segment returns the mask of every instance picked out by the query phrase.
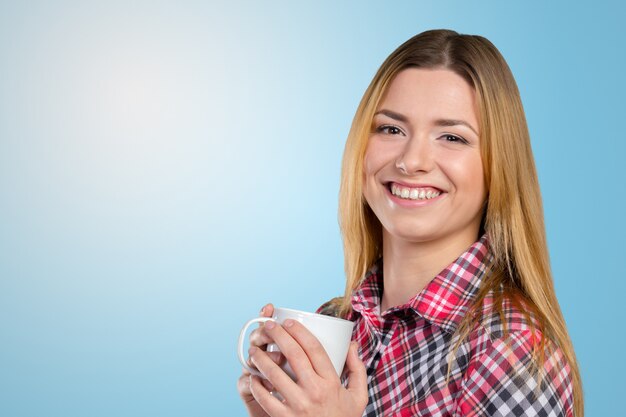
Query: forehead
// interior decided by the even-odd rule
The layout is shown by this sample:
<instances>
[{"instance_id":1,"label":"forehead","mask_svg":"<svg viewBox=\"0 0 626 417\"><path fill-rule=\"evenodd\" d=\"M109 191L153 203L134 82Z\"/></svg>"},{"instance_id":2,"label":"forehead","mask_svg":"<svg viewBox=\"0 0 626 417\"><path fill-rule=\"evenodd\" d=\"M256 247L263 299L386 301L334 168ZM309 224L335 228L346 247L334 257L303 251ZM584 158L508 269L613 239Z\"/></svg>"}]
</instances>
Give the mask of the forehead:
<instances>
[{"instance_id":1,"label":"forehead","mask_svg":"<svg viewBox=\"0 0 626 417\"><path fill-rule=\"evenodd\" d=\"M408 68L398 73L392 80L378 107L388 109L399 112L405 115L411 120L422 122L442 118L462 119L468 122L474 127L478 127L476 96L474 90L462 77L450 70L444 69L434 69Z\"/></svg>"}]
</instances>

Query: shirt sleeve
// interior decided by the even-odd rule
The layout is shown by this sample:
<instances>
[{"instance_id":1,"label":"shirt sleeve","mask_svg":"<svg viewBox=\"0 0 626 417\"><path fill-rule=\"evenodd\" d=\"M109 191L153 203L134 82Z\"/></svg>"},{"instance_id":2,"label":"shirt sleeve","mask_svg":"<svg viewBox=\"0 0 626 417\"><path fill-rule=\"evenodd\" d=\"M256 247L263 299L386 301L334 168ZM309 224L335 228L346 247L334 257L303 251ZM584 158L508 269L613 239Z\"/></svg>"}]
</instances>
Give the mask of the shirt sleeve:
<instances>
[{"instance_id":1,"label":"shirt sleeve","mask_svg":"<svg viewBox=\"0 0 626 417\"><path fill-rule=\"evenodd\" d=\"M471 361L461 387L461 393L457 400L456 416L545 416L554 417L558 416L573 417L573 390L570 368L560 348L556 348L552 342L547 339L548 348L542 368L542 378L540 388L536 370L531 361L531 352L534 339L530 329L509 334L508 337L494 340L486 350Z\"/></svg>"}]
</instances>

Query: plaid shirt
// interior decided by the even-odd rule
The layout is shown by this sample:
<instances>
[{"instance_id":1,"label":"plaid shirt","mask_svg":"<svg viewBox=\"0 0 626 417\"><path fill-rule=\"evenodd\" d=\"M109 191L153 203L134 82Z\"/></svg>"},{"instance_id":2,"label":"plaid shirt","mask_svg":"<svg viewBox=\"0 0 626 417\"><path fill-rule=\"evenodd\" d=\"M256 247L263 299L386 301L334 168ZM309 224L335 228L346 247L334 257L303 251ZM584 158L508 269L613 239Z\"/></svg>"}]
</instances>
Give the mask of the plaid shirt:
<instances>
[{"instance_id":1,"label":"plaid shirt","mask_svg":"<svg viewBox=\"0 0 626 417\"><path fill-rule=\"evenodd\" d=\"M380 304L383 286L382 259L378 260L368 271L352 298L352 311L348 319L355 322L353 337L359 344L359 354L367 369L369 400L364 416L573 416L573 391L569 365L560 349L552 349L553 353L546 356L544 380L539 391L534 371L530 368L531 349L540 334L536 331L534 340L525 316L506 299L502 305L509 335L503 335L503 324L497 312L493 310L492 297L487 296L483 304L483 317L455 353L448 383L445 382L449 355L459 338L454 332L475 297L491 255L488 250L487 235L483 236L440 273L419 293L406 304L389 309L380 317ZM328 301L318 309L318 313L333 315ZM344 374L341 382L346 386L347 380ZM546 340L553 347L553 341Z\"/></svg>"}]
</instances>

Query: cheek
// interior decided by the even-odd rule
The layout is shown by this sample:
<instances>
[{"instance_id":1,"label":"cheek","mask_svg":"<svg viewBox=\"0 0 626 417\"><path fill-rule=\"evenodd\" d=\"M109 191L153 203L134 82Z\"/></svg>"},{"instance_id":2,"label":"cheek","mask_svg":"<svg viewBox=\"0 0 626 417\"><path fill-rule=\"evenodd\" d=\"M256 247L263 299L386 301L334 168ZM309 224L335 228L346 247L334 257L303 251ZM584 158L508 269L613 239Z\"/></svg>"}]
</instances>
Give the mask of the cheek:
<instances>
[{"instance_id":1,"label":"cheek","mask_svg":"<svg viewBox=\"0 0 626 417\"><path fill-rule=\"evenodd\" d=\"M448 175L453 179L458 191L469 193L476 196L477 200L484 198L485 193L484 176L481 158L474 155L465 158L454 160L450 160L450 162L447 166Z\"/></svg>"},{"instance_id":2,"label":"cheek","mask_svg":"<svg viewBox=\"0 0 626 417\"><path fill-rule=\"evenodd\" d=\"M369 205L369 201L376 188L375 188L378 181L376 175L381 169L384 164L381 160L379 151L378 152L370 146L367 151L363 159L362 178L362 192Z\"/></svg>"},{"instance_id":3,"label":"cheek","mask_svg":"<svg viewBox=\"0 0 626 417\"><path fill-rule=\"evenodd\" d=\"M486 197L486 192L485 187L483 170L480 161L468 172L467 180L468 178L468 188L475 198L478 204L482 205L483 202Z\"/></svg>"},{"instance_id":4,"label":"cheek","mask_svg":"<svg viewBox=\"0 0 626 417\"><path fill-rule=\"evenodd\" d=\"M363 172L365 176L371 176L377 173L382 169L392 160L395 152L392 146L385 146L374 138L372 138L368 144L364 157L363 164Z\"/></svg>"},{"instance_id":5,"label":"cheek","mask_svg":"<svg viewBox=\"0 0 626 417\"><path fill-rule=\"evenodd\" d=\"M376 152L374 152L369 147L363 159L363 163L362 176L364 185L373 178L378 169L377 167Z\"/></svg>"},{"instance_id":6,"label":"cheek","mask_svg":"<svg viewBox=\"0 0 626 417\"><path fill-rule=\"evenodd\" d=\"M371 168L365 159L362 174L362 179L361 183L362 187L362 192L365 197L368 198L371 190L374 179L374 175L371 170Z\"/></svg>"},{"instance_id":7,"label":"cheek","mask_svg":"<svg viewBox=\"0 0 626 417\"><path fill-rule=\"evenodd\" d=\"M367 174L372 172L372 167L374 163L375 156L375 152L373 151L371 146L368 146L365 153L363 161L363 170L364 174Z\"/></svg>"},{"instance_id":8,"label":"cheek","mask_svg":"<svg viewBox=\"0 0 626 417\"><path fill-rule=\"evenodd\" d=\"M472 178L472 186L476 193L483 199L485 195L485 184L484 173L481 158L476 158L471 165L470 172L468 176Z\"/></svg>"}]
</instances>

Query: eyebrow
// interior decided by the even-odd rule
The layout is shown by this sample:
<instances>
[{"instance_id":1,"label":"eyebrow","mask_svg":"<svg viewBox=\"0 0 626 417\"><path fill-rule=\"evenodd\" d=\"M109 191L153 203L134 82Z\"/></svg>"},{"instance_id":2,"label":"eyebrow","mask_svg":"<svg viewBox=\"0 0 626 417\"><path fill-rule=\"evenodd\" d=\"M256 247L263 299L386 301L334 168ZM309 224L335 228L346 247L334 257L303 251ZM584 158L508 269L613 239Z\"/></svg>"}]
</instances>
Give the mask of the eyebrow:
<instances>
[{"instance_id":1,"label":"eyebrow","mask_svg":"<svg viewBox=\"0 0 626 417\"><path fill-rule=\"evenodd\" d=\"M433 122L437 126L451 126L462 125L467 127L471 130L478 136L479 136L478 132L467 122L463 120L455 119L438 119ZM374 114L374 116L381 114L404 123L410 122L406 116L396 112L389 110L385 109L381 109Z\"/></svg>"}]
</instances>

